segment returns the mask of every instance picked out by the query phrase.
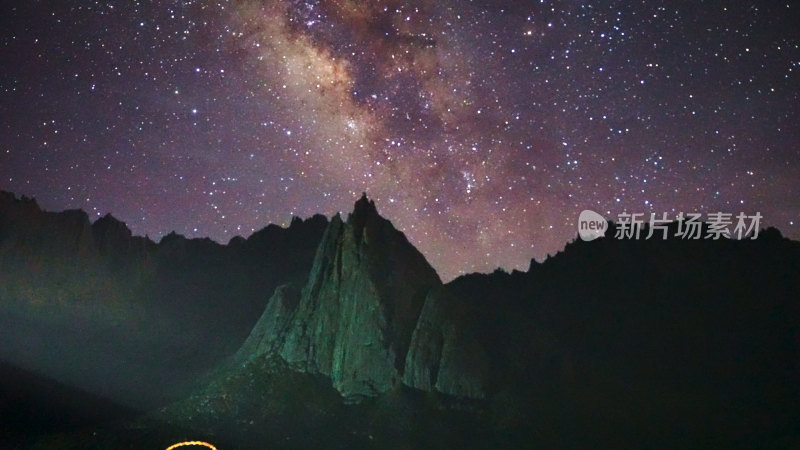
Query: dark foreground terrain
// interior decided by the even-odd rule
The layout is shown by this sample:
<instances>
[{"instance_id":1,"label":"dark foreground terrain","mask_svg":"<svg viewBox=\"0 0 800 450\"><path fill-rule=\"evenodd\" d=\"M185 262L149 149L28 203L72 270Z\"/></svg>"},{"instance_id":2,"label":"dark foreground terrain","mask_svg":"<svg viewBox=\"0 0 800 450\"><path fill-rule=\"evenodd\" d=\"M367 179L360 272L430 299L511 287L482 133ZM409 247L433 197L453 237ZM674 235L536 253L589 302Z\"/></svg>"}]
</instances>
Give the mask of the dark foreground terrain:
<instances>
[{"instance_id":1,"label":"dark foreground terrain","mask_svg":"<svg viewBox=\"0 0 800 450\"><path fill-rule=\"evenodd\" d=\"M593 242L576 241L542 263L532 262L528 272L465 275L444 285L419 252L363 197L349 216L294 223L288 230L274 229L223 246L171 237L157 244L120 232L116 241L81 219L73 232L28 203L7 199L12 207L28 207L39 225L26 228L26 215L0 214L0 267L14 267L1 286L4 342L0 351L17 359L0 371L0 447L56 449L163 448L183 440L205 440L221 449L319 448L800 448L800 246L773 229L761 230L756 240L617 240L610 236ZM71 242L70 233L92 240L76 246L30 246L30 236L58 231L60 243ZM303 250L288 270L280 261L296 247ZM69 259L82 262L65 281L61 270ZM153 338L145 338L156 322L167 326ZM109 253L104 242L115 242L124 249ZM38 365L32 372L16 369L21 363ZM142 292L154 292L155 298L137 299ZM132 241L144 245L145 250L130 250ZM97 286L106 273L113 282Z\"/></svg>"}]
</instances>

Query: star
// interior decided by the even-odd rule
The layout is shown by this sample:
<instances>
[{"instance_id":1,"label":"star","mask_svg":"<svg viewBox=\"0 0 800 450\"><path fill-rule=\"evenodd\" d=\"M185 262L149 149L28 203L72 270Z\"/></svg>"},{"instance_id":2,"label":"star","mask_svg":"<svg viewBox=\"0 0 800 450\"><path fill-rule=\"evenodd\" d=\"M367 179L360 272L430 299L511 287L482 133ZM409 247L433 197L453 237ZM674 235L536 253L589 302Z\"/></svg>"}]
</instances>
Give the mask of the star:
<instances>
[{"instance_id":1,"label":"star","mask_svg":"<svg viewBox=\"0 0 800 450\"><path fill-rule=\"evenodd\" d=\"M134 233L158 238L172 231L227 242L235 235L300 216L348 211L361 192L367 192L382 213L419 248L445 280L473 271L526 269L532 257L541 261L577 236L576 218L584 208L603 212L611 219L621 213L762 213L764 226L777 225L787 237L799 238L800 158L798 115L800 43L793 5L764 2L737 6L712 2L688 5L616 5L560 1L524 3L501 0L480 2L432 1L233 0L144 7L141 3L68 5L16 1L6 8L0 33L1 76L0 189L35 197L48 209L82 208L100 216L111 213L128 223Z\"/></svg>"}]
</instances>

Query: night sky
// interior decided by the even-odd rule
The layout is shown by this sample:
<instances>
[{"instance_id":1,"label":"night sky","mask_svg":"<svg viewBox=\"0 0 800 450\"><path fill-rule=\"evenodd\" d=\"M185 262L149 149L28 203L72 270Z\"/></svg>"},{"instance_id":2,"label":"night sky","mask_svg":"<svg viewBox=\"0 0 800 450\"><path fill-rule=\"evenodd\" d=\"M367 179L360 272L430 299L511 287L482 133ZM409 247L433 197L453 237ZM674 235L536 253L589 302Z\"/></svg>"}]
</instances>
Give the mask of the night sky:
<instances>
[{"instance_id":1,"label":"night sky","mask_svg":"<svg viewBox=\"0 0 800 450\"><path fill-rule=\"evenodd\" d=\"M800 239L800 5L794 2L688 1L353 1L23 1L2 2L0 13L0 189L35 197L45 209L83 208L94 218L110 212L137 233L157 240L170 231L226 242L235 235L246 236L270 223L287 224L292 217L348 211L363 190L376 201L378 209L421 250L445 280L468 271L490 271L497 267L526 269L532 256L540 260L576 237L579 211L590 208L614 219L619 213L738 212L764 215L762 225L774 225L791 237Z\"/></svg>"}]
</instances>

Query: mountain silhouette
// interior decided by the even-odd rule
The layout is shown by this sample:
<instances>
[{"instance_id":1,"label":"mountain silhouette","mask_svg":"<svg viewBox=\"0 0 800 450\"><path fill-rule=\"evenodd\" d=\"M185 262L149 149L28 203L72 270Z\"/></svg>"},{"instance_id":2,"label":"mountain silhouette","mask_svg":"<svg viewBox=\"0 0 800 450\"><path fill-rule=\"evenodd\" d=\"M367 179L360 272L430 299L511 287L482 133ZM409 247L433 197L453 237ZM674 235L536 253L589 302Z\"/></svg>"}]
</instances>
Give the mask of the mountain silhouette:
<instances>
[{"instance_id":1,"label":"mountain silhouette","mask_svg":"<svg viewBox=\"0 0 800 450\"><path fill-rule=\"evenodd\" d=\"M222 424L231 419L290 422L287 411L311 421L318 410L328 412L328 419L312 421L330 434L328 440L307 437L315 428L287 426L247 431L260 439L304 439L286 448L302 448L348 441L354 446L396 447L396 439L411 447L519 448L528 446L593 448L784 447L798 442L800 327L800 244L782 237L776 229L761 230L757 239L733 240L679 239L614 239L618 225L610 223L608 237L591 242L575 241L542 263L532 262L527 272L464 275L443 286L408 242L362 197L345 223L335 216L324 235L307 284L278 287L251 335L237 354L236 365L189 399L162 410L158 418L182 425L212 430L245 446ZM390 320L397 308L407 308L401 320ZM678 224L669 224L672 237ZM430 424L453 428L447 432Z\"/></svg>"},{"instance_id":2,"label":"mountain silhouette","mask_svg":"<svg viewBox=\"0 0 800 450\"><path fill-rule=\"evenodd\" d=\"M328 219L319 215L306 220L295 219L287 229L271 225L246 238L235 238L225 246L206 239L187 239L173 232L156 243L145 237L133 236L125 224L109 214L91 223L86 213L76 210L55 213L42 211L34 200L0 191L0 320L0 360L136 408L148 409L180 397L196 378L222 359L235 352L254 325L272 291L280 284L305 280Z\"/></svg>"},{"instance_id":3,"label":"mountain silhouette","mask_svg":"<svg viewBox=\"0 0 800 450\"><path fill-rule=\"evenodd\" d=\"M5 194L0 200L0 260L4 314L13 314L17 335L2 348L4 360L35 363L42 373L64 363L41 349L32 353L46 362L25 360L14 348L43 338L51 328L66 329L65 317L93 317L77 328L102 336L102 325L128 326L162 314L185 327L136 346L137 351L154 351L163 344L186 351L177 358L153 359L150 368L168 362L190 367L192 352L207 353L182 374L207 375L183 386L179 394L161 397L163 403L182 398L122 428L137 429L142 442L151 443L184 429L233 448L426 448L588 448L792 448L800 444L800 245L774 229L760 230L757 239L615 239L615 223L603 239L569 242L564 250L522 272L464 275L444 285L425 259L364 194L347 217L299 219L286 229L270 226L248 238L235 238L226 246L169 234L157 244L131 235L125 226L108 215L91 225L81 212L42 213L33 201ZM113 442L121 428L112 424L98 432L91 442ZM70 351L98 347L94 341L74 341ZM63 270L80 280L81 289L64 282ZM89 295L107 292L99 301ZM118 381L117 391L131 387ZM111 282L94 286L100 277Z\"/></svg>"}]
</instances>

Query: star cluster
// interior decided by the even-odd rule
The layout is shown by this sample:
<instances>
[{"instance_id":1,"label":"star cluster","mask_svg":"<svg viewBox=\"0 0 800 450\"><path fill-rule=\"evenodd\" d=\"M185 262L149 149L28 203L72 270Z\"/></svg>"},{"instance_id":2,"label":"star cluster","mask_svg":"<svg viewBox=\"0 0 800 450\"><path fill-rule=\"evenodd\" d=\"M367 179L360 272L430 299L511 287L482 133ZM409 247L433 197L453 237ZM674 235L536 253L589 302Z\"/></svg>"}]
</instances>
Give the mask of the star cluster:
<instances>
[{"instance_id":1,"label":"star cluster","mask_svg":"<svg viewBox=\"0 0 800 450\"><path fill-rule=\"evenodd\" d=\"M486 1L239 0L227 1L43 1L6 2L0 9L0 188L35 197L48 209L82 208L97 216L111 212L138 233L157 238L171 231L224 242L272 223L287 224L291 217L349 210L362 190L375 200L381 213L403 231L446 280L464 272L527 267L531 257L542 259L576 236L578 212L589 208L614 219L618 213L757 212L792 238L800 238L800 128L796 119L800 109L798 5L774 2Z\"/></svg>"}]
</instances>

